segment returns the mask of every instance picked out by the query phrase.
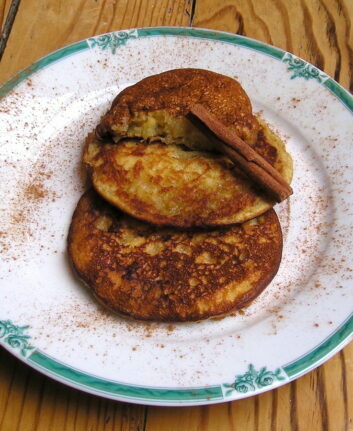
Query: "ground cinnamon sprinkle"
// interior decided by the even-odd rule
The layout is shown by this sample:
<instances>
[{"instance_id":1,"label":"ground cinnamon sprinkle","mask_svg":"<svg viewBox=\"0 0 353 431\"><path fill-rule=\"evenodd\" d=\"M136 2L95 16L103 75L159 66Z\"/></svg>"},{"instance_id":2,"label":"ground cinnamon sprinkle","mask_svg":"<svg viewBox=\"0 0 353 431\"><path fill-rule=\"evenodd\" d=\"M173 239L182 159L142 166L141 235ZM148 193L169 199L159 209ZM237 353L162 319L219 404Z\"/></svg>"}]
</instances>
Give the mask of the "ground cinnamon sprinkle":
<instances>
[{"instance_id":1,"label":"ground cinnamon sprinkle","mask_svg":"<svg viewBox=\"0 0 353 431\"><path fill-rule=\"evenodd\" d=\"M24 190L24 194L26 195L27 199L34 200L40 200L46 197L46 192L47 192L44 187L43 184L36 184L32 183L27 186Z\"/></svg>"},{"instance_id":2,"label":"ground cinnamon sprinkle","mask_svg":"<svg viewBox=\"0 0 353 431\"><path fill-rule=\"evenodd\" d=\"M16 186L18 192L9 199L9 205L4 213L3 220L7 226L0 236L0 250L4 261L14 261L20 256L24 258L26 247L30 239L33 243L33 238L40 229L46 229L41 222L41 213L46 204L55 201L58 197L57 192L52 189L48 180L52 177L53 172L48 167L50 164L48 158L49 154L44 154L40 162L28 167L21 177Z\"/></svg>"},{"instance_id":3,"label":"ground cinnamon sprinkle","mask_svg":"<svg viewBox=\"0 0 353 431\"><path fill-rule=\"evenodd\" d=\"M332 198L326 188L320 188L322 167L313 156L312 164L296 161L296 168L302 175L314 180L314 185L308 182L297 189L301 196L297 199L305 203L304 207L310 214L311 223L303 227L294 243L292 230L297 220L292 220L291 211L297 216L295 200L291 209L289 200L276 210L280 215L285 244L286 262L286 271L260 299L251 309L234 314L234 339L240 339L236 318L250 324L267 313L272 314L273 328L274 334L290 321L288 314L282 314L284 305L293 303L298 304L301 290L311 291L310 302L303 304L309 313L316 297L342 291L342 280L353 280L353 270L342 254L342 244L353 238L353 228L347 225L345 229L341 227L331 232L331 225L335 226L334 220L322 215L331 214L331 203L336 196L340 197L346 185L341 179L343 167L339 164L329 172L334 190ZM127 339L132 340L132 351L143 350L144 346L156 342L161 349L169 347L169 343L179 346L173 349L174 357L183 357L182 343L177 342L183 333L178 325L163 325L155 326L147 323L126 321L95 307L92 297L85 302L82 298L73 296L60 302L54 309L50 307L41 314L41 330L48 341L48 345L60 344L63 349L67 348L76 351L80 348L77 344L78 333L82 333L87 340L93 335L98 335L119 350L119 345L123 349ZM3 227L0 232L0 246L12 260L22 258L21 253L30 247L43 247L41 236L46 227L42 217L51 202L59 197L50 178L60 172L72 174L67 168L72 161L70 149L66 158L61 157L63 150L60 146L60 157L55 158L59 152L46 143L41 149L46 148L33 165L28 167L21 177L16 195L5 212L11 225L9 231ZM340 273L340 279L337 285L326 285L324 280L311 278L309 285L304 275L295 279L295 260L303 262L304 273L314 267L325 275ZM318 247L326 242L326 237L338 251L335 258L326 259L326 254ZM324 324L333 325L333 321L320 322L315 315L310 323L313 331L320 331ZM33 127L32 135L26 142L28 155L37 128L29 122L24 125L26 133ZM82 178L80 184L84 182L85 173L78 163L72 182L78 182L77 178ZM9 108L3 105L0 110L4 115L10 111L16 115L21 106L19 98L17 106ZM68 145L70 134L79 135L69 129L64 131L62 146ZM340 201L339 210L351 214L351 206ZM197 324L193 324L187 331L198 336L206 332L196 331ZM60 337L53 337L53 328L57 328L57 322L60 322ZM331 137L332 143L326 146L330 152L336 145L337 138ZM205 375L209 362L205 364L200 361L200 368ZM207 336L211 336L208 330L218 327L211 322L207 324ZM17 161L10 158L9 165L13 162L13 170L18 169ZM111 358L111 350L107 349L101 356ZM292 97L292 105L298 105L301 100ZM56 233L48 223L47 228L48 233ZM102 344L88 346L98 351ZM85 114L85 120L77 129L87 122L88 114ZM213 339L206 338L204 343L212 343ZM29 82L27 85L30 91L33 83ZM310 152L310 145L302 150ZM62 238L66 235L66 231L59 234ZM108 328L114 328L114 333L109 332ZM43 108L43 113L47 112L49 108ZM84 130L80 130L80 134L84 137ZM74 340L72 346L68 340ZM307 165L307 169L299 170ZM10 125L7 130L13 130ZM55 173L50 172L50 166Z\"/></svg>"}]
</instances>

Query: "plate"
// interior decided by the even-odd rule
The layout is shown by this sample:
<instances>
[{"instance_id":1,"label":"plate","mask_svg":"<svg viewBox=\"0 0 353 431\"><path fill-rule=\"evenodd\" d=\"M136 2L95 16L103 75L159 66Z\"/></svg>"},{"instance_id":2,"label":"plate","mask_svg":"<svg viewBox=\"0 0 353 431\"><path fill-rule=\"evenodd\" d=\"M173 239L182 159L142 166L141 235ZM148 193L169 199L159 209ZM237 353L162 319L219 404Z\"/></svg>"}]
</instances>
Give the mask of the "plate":
<instances>
[{"instance_id":1,"label":"plate","mask_svg":"<svg viewBox=\"0 0 353 431\"><path fill-rule=\"evenodd\" d=\"M201 29L163 27L135 29L106 34L81 41L48 55L20 73L1 88L0 155L2 161L0 175L1 215L0 241L2 250L1 274L0 344L32 367L63 383L88 392L117 400L156 405L195 405L230 401L257 394L289 382L324 362L350 341L353 330L352 299L353 259L353 193L352 174L353 98L331 78L313 66L287 52L241 36ZM85 135L96 125L115 95L125 87L151 74L179 67L193 67L209 69L238 79L251 98L255 112L272 126L286 142L295 164L293 186L295 193L288 201L276 206L284 234L284 252L279 272L264 293L244 311L223 319L190 324L149 324L121 319L103 310L76 279L69 265L66 250L66 237L73 210L87 183L80 161Z\"/></svg>"}]
</instances>

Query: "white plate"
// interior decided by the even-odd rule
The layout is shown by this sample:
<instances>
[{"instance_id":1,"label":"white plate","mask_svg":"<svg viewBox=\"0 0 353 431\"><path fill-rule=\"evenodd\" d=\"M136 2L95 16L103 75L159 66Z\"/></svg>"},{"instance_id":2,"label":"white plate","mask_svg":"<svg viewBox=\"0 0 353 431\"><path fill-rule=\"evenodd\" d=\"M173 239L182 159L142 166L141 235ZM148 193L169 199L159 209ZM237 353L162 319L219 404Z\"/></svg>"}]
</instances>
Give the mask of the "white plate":
<instances>
[{"instance_id":1,"label":"white plate","mask_svg":"<svg viewBox=\"0 0 353 431\"><path fill-rule=\"evenodd\" d=\"M1 266L0 343L29 365L66 384L105 397L139 403L162 405L206 404L238 399L274 388L294 379L319 365L348 343L353 333L352 301L353 199L352 172L353 98L334 81L311 65L279 49L236 35L200 29L163 27L132 30L104 35L82 41L50 54L22 72L2 87L0 153L1 233L2 261ZM125 87L151 74L179 67L205 68L237 78L249 94L256 112L273 126L286 142L295 164L293 186L295 193L288 201L276 207L284 231L284 252L280 270L271 284L257 300L242 313L221 320L190 324L148 324L124 320L102 310L73 275L66 255L66 237L73 210L85 187L85 178L80 166L80 159L85 136L97 123L115 95Z\"/></svg>"}]
</instances>

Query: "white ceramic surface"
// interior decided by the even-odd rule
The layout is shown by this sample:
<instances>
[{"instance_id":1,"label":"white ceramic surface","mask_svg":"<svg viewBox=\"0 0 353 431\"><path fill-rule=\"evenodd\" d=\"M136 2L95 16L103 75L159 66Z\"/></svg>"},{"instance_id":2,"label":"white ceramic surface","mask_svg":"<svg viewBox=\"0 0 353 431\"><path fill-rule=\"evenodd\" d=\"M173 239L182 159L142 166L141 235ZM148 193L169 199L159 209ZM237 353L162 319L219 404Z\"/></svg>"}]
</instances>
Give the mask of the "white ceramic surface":
<instances>
[{"instance_id":1,"label":"white ceramic surface","mask_svg":"<svg viewBox=\"0 0 353 431\"><path fill-rule=\"evenodd\" d=\"M6 84L1 90L3 97L0 103L0 191L1 199L0 244L2 251L0 290L0 343L30 365L65 383L106 397L140 403L165 405L204 404L237 399L270 389L287 382L317 366L345 345L352 338L353 218L352 97L329 77L303 61L280 50L240 36L205 30L170 28L154 28L115 33L79 42L47 56ZM115 95L125 87L149 75L178 67L195 67L208 69L237 78L251 98L255 112L272 126L285 141L294 161L293 197L275 208L280 218L284 235L283 259L278 274L261 296L243 312L220 320L189 324L149 324L125 320L104 311L86 291L71 271L66 252L66 237L73 210L85 187L85 177L80 161L85 136L96 125Z\"/></svg>"}]
</instances>

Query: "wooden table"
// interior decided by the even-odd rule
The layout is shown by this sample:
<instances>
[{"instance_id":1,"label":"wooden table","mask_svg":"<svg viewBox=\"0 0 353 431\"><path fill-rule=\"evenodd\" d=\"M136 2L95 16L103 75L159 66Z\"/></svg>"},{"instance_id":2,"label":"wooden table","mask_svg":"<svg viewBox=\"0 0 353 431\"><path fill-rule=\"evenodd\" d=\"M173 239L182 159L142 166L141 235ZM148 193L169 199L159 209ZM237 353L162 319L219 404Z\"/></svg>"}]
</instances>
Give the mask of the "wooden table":
<instances>
[{"instance_id":1,"label":"wooden table","mask_svg":"<svg viewBox=\"0 0 353 431\"><path fill-rule=\"evenodd\" d=\"M149 26L191 26L222 30L249 36L285 49L311 62L339 81L345 88L353 90L353 0L22 0L12 26L0 66L0 83L42 56L69 43L101 33L125 28ZM291 430L300 431L331 430L336 431L353 430L353 343L321 367L292 383L267 393L240 401L211 406L198 407L166 408L139 406L110 401L86 394L57 383L32 370L0 348L0 431L127 430L152 431L235 430ZM4 24L11 0L0 0L0 25Z\"/></svg>"}]
</instances>

